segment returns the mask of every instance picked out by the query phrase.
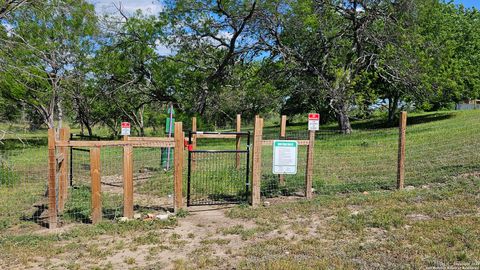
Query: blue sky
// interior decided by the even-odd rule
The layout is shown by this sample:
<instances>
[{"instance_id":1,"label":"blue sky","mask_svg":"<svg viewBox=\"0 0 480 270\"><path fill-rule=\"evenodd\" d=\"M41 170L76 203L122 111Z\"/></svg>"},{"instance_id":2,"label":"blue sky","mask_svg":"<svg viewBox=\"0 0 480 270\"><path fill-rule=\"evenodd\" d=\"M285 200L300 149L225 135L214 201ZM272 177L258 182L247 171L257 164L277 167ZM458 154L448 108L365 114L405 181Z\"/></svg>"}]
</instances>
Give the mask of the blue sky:
<instances>
[{"instance_id":1,"label":"blue sky","mask_svg":"<svg viewBox=\"0 0 480 270\"><path fill-rule=\"evenodd\" d=\"M122 5L122 9L128 13L133 13L135 10L140 9L146 14L157 14L162 9L162 5L159 2L159 0L86 0L96 5L95 6L98 13L104 13L115 12L114 3L118 5L120 2ZM462 4L467 7L475 7L480 9L480 0L454 0L454 3L458 4Z\"/></svg>"},{"instance_id":2,"label":"blue sky","mask_svg":"<svg viewBox=\"0 0 480 270\"><path fill-rule=\"evenodd\" d=\"M480 8L480 0L455 0L453 1L457 4L462 4L467 7L473 7Z\"/></svg>"},{"instance_id":3,"label":"blue sky","mask_svg":"<svg viewBox=\"0 0 480 270\"><path fill-rule=\"evenodd\" d=\"M144 14L158 14L162 10L162 6L158 0L86 0L89 2L94 4L97 12L100 13L111 13L116 11L115 5L120 6L121 3L122 10L128 13L134 13L138 8L142 10Z\"/></svg>"}]
</instances>

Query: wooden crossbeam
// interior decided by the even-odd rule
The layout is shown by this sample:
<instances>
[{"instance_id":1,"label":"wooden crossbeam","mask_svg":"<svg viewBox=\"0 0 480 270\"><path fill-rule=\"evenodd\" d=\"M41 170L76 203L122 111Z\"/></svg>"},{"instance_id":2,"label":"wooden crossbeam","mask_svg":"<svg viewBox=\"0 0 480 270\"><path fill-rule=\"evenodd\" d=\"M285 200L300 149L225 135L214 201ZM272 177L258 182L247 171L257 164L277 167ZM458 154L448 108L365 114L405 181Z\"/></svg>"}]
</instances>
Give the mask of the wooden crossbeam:
<instances>
[{"instance_id":1,"label":"wooden crossbeam","mask_svg":"<svg viewBox=\"0 0 480 270\"><path fill-rule=\"evenodd\" d=\"M56 144L59 147L97 147L116 146L121 147L125 146L142 147L154 147L158 148L174 147L175 145L174 141L70 141L66 142L62 141L57 141Z\"/></svg>"},{"instance_id":2,"label":"wooden crossbeam","mask_svg":"<svg viewBox=\"0 0 480 270\"><path fill-rule=\"evenodd\" d=\"M308 140L297 140L298 145L301 146L308 146L310 143L310 141ZM274 140L262 140L262 145L265 146L269 146L273 145Z\"/></svg>"}]
</instances>

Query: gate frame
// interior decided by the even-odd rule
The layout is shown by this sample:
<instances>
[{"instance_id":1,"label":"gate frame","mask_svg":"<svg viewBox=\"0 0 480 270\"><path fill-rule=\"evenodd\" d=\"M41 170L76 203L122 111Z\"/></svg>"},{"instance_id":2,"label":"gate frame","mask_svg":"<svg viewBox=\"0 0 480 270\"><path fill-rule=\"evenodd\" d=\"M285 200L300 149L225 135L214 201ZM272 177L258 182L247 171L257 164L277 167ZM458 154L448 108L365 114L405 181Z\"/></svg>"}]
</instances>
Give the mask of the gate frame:
<instances>
[{"instance_id":1,"label":"gate frame","mask_svg":"<svg viewBox=\"0 0 480 270\"><path fill-rule=\"evenodd\" d=\"M254 208L260 206L261 200L261 172L262 150L262 146L272 146L274 141L275 140L263 140L263 134L264 120L256 114L255 119L253 140L252 175L252 193L251 197L252 199L251 203ZM314 147L315 141L315 131L309 131L309 140L296 140L299 146L307 146L307 157L305 179L305 195L306 199L310 199L313 197L312 190ZM283 124L284 121L286 122L286 118L282 120L281 131L281 138L284 130Z\"/></svg>"},{"instance_id":2,"label":"gate frame","mask_svg":"<svg viewBox=\"0 0 480 270\"><path fill-rule=\"evenodd\" d=\"M48 176L49 220L49 228L52 229L56 228L58 224L58 214L62 213L64 204L67 198L68 192L67 164L68 154L68 148L81 147L90 148L91 177L92 189L91 195L92 209L92 223L95 224L101 221L101 190L100 179L101 175L100 160L100 154L101 148L107 146L124 148L123 162L124 194L124 216L133 219L133 147L152 147L157 148L170 147L175 149L175 153L174 162L175 166L174 175L174 210L177 212L184 207L182 194L183 184L184 136L182 122L175 122L175 134L174 138L153 137L130 137L126 136L120 141L74 141L70 140L69 128L63 128L58 132L54 129L48 129L48 164L49 172Z\"/></svg>"},{"instance_id":3,"label":"gate frame","mask_svg":"<svg viewBox=\"0 0 480 270\"><path fill-rule=\"evenodd\" d=\"M246 177L245 181L246 191L246 202L249 202L250 184L250 135L251 135L250 131L244 132L238 131L240 128L240 115L237 115L237 132L210 132L196 131L196 118L195 121L194 130L188 132L188 150L187 195L187 207L192 206L199 206L195 204L191 204L190 200L191 188L191 173L194 168L195 161L192 164L192 155L196 153L237 153L235 160L235 166L238 171L240 168L240 153L246 153L247 162L246 163ZM198 138L223 139L237 139L235 144L236 150L196 150ZM240 139L245 136L247 137L247 150L240 150ZM239 202L233 203L229 202L227 203L221 203L201 204L204 205L238 204Z\"/></svg>"}]
</instances>

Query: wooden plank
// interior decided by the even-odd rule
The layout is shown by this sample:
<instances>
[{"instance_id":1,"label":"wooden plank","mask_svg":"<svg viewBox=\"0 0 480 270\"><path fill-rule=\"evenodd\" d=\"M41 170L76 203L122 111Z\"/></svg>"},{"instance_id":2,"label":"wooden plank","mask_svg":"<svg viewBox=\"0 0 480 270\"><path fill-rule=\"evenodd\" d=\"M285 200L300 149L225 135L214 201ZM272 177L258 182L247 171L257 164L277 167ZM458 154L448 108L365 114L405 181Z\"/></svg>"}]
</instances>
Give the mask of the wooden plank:
<instances>
[{"instance_id":1,"label":"wooden plank","mask_svg":"<svg viewBox=\"0 0 480 270\"><path fill-rule=\"evenodd\" d=\"M262 145L263 127L263 119L258 116L255 117L254 135L253 140L252 173L252 195L251 202L253 207L259 206L261 198L260 196L261 178Z\"/></svg>"},{"instance_id":2,"label":"wooden plank","mask_svg":"<svg viewBox=\"0 0 480 270\"><path fill-rule=\"evenodd\" d=\"M123 199L124 203L123 216L127 218L132 219L134 215L133 206L133 146L125 146L123 150Z\"/></svg>"},{"instance_id":3,"label":"wooden plank","mask_svg":"<svg viewBox=\"0 0 480 270\"><path fill-rule=\"evenodd\" d=\"M239 114L237 114L236 121L236 132L241 132L241 115ZM241 159L241 155L242 154L238 153L236 155L236 169L238 170L240 169ZM241 137L242 136L238 135L236 137L236 150L239 151L241 146Z\"/></svg>"},{"instance_id":4,"label":"wooden plank","mask_svg":"<svg viewBox=\"0 0 480 270\"><path fill-rule=\"evenodd\" d=\"M173 147L175 146L174 142L162 141L71 141L67 142L57 141L56 144L59 147L88 147L88 148L109 146L116 147L114 146L121 147L125 146L144 147L153 147L157 148L168 147Z\"/></svg>"},{"instance_id":5,"label":"wooden plank","mask_svg":"<svg viewBox=\"0 0 480 270\"><path fill-rule=\"evenodd\" d=\"M49 217L49 228L54 230L57 226L57 213L56 190L56 169L57 165L55 155L55 129L48 129L48 156L49 154L48 163L48 189L49 213L48 211Z\"/></svg>"},{"instance_id":6,"label":"wooden plank","mask_svg":"<svg viewBox=\"0 0 480 270\"><path fill-rule=\"evenodd\" d=\"M59 184L59 191L58 210L61 214L63 212L65 203L67 199L68 193L68 163L67 159L68 155L68 147L59 147L59 156L61 156L62 163L59 158L57 160L60 164L59 173L60 171ZM69 128L61 128L60 131L59 140L64 142L68 141L70 136L70 132Z\"/></svg>"},{"instance_id":7,"label":"wooden plank","mask_svg":"<svg viewBox=\"0 0 480 270\"><path fill-rule=\"evenodd\" d=\"M174 132L175 143L174 158L174 208L176 212L184 207L183 200L183 171L184 149L184 138L183 127L182 122L176 122Z\"/></svg>"},{"instance_id":8,"label":"wooden plank","mask_svg":"<svg viewBox=\"0 0 480 270\"><path fill-rule=\"evenodd\" d=\"M308 146L310 144L310 140L296 140L299 146ZM263 146L272 146L274 141L275 140L262 140L261 142Z\"/></svg>"},{"instance_id":9,"label":"wooden plank","mask_svg":"<svg viewBox=\"0 0 480 270\"><path fill-rule=\"evenodd\" d=\"M197 148L197 134L193 133L192 136L192 140L191 142L192 146L192 150L196 150ZM195 170L196 164L196 160L195 153L191 153L191 162L190 166L191 170ZM197 119L196 117L192 117L192 132L196 132L197 130Z\"/></svg>"},{"instance_id":10,"label":"wooden plank","mask_svg":"<svg viewBox=\"0 0 480 270\"><path fill-rule=\"evenodd\" d=\"M286 115L282 115L281 117L280 132L280 139L285 139L286 135L286 125L287 119ZM279 176L279 184L282 186L286 185L285 184L285 175L281 174Z\"/></svg>"},{"instance_id":11,"label":"wooden plank","mask_svg":"<svg viewBox=\"0 0 480 270\"><path fill-rule=\"evenodd\" d=\"M197 146L197 134L193 133L195 134L192 134L192 149L195 150ZM196 132L197 130L197 119L196 117L192 117L192 132Z\"/></svg>"},{"instance_id":12,"label":"wooden plank","mask_svg":"<svg viewBox=\"0 0 480 270\"><path fill-rule=\"evenodd\" d=\"M307 162L306 166L305 185L305 197L310 200L313 196L312 192L313 178L314 153L315 131L309 131L309 142L307 150Z\"/></svg>"},{"instance_id":13,"label":"wooden plank","mask_svg":"<svg viewBox=\"0 0 480 270\"><path fill-rule=\"evenodd\" d=\"M128 137L128 141L143 142L174 142L174 140L173 138L163 137Z\"/></svg>"},{"instance_id":14,"label":"wooden plank","mask_svg":"<svg viewBox=\"0 0 480 270\"><path fill-rule=\"evenodd\" d=\"M100 148L96 147L91 149L90 154L90 159L91 181L91 190L92 224L96 224L101 221L102 217L102 212L101 189L101 171L100 165L101 167L100 156Z\"/></svg>"},{"instance_id":15,"label":"wooden plank","mask_svg":"<svg viewBox=\"0 0 480 270\"><path fill-rule=\"evenodd\" d=\"M63 153L59 152L58 154L57 152L55 159L56 157L57 164L61 164L65 159L65 157Z\"/></svg>"},{"instance_id":16,"label":"wooden plank","mask_svg":"<svg viewBox=\"0 0 480 270\"><path fill-rule=\"evenodd\" d=\"M199 133L201 134L196 134L197 139L202 139L206 138L213 139L236 139L237 137L237 135L233 134L203 134Z\"/></svg>"},{"instance_id":17,"label":"wooden plank","mask_svg":"<svg viewBox=\"0 0 480 270\"><path fill-rule=\"evenodd\" d=\"M281 118L280 132L280 136L281 138L285 138L286 136L286 125L287 119L286 115L282 115Z\"/></svg>"},{"instance_id":18,"label":"wooden plank","mask_svg":"<svg viewBox=\"0 0 480 270\"><path fill-rule=\"evenodd\" d=\"M406 144L406 135L407 115L407 111L402 111L401 114L399 126L399 136L398 157L397 180L397 189L404 189L405 167Z\"/></svg>"}]
</instances>

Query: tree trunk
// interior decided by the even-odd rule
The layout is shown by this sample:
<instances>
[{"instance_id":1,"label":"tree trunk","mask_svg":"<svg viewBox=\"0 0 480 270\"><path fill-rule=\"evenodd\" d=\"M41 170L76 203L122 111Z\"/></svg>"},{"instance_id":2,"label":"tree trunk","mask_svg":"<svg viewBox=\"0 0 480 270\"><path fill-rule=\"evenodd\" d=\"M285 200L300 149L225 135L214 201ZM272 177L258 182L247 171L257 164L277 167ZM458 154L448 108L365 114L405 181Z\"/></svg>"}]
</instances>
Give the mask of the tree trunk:
<instances>
[{"instance_id":1,"label":"tree trunk","mask_svg":"<svg viewBox=\"0 0 480 270\"><path fill-rule=\"evenodd\" d=\"M85 126L87 129L89 136L93 136L93 133L92 128L90 124L91 123L86 122L85 125Z\"/></svg>"},{"instance_id":2,"label":"tree trunk","mask_svg":"<svg viewBox=\"0 0 480 270\"><path fill-rule=\"evenodd\" d=\"M139 121L140 136L143 137L145 136L144 119L144 112L145 106L143 105L139 110Z\"/></svg>"},{"instance_id":3,"label":"tree trunk","mask_svg":"<svg viewBox=\"0 0 480 270\"><path fill-rule=\"evenodd\" d=\"M350 134L352 131L352 129L350 121L348 114L348 107L345 103L340 101L335 106L335 111L338 124L341 131L345 134Z\"/></svg>"},{"instance_id":4,"label":"tree trunk","mask_svg":"<svg viewBox=\"0 0 480 270\"><path fill-rule=\"evenodd\" d=\"M388 124L393 124L395 119L395 115L398 109L399 97L397 96L393 96L395 97L388 97L389 104L388 109L388 120L387 118Z\"/></svg>"},{"instance_id":5,"label":"tree trunk","mask_svg":"<svg viewBox=\"0 0 480 270\"><path fill-rule=\"evenodd\" d=\"M46 123L49 129L51 129L55 128L54 118L53 114L52 114L48 116L46 120Z\"/></svg>"},{"instance_id":6,"label":"tree trunk","mask_svg":"<svg viewBox=\"0 0 480 270\"><path fill-rule=\"evenodd\" d=\"M56 103L58 113L57 117L58 121L58 127L60 130L63 126L63 114L62 101L60 97L57 97L57 105Z\"/></svg>"}]
</instances>

